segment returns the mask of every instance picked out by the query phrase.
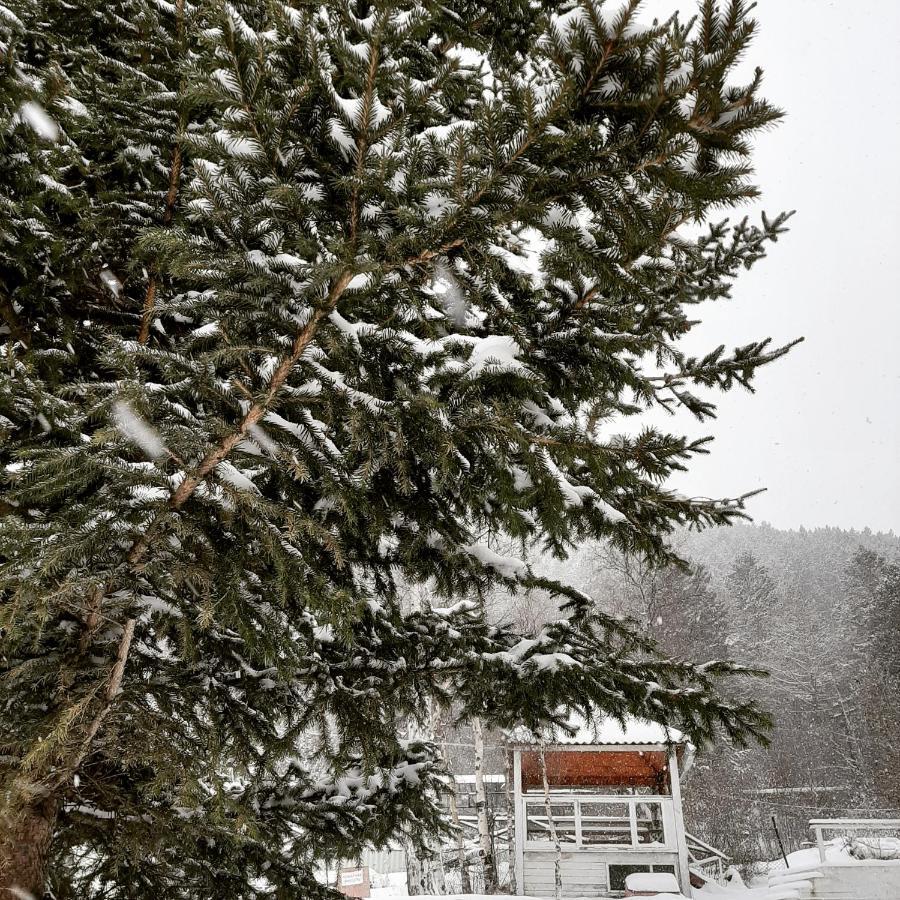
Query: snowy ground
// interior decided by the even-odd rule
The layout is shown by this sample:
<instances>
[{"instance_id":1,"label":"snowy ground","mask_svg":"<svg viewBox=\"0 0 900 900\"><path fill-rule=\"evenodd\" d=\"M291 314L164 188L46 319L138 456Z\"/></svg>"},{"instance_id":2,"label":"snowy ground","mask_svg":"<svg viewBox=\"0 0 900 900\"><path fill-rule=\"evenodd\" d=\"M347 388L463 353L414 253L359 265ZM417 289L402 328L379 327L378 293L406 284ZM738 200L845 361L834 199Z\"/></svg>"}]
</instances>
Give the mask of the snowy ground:
<instances>
[{"instance_id":1,"label":"snowy ground","mask_svg":"<svg viewBox=\"0 0 900 900\"><path fill-rule=\"evenodd\" d=\"M768 900L768 888L722 887L714 887L694 891L694 900ZM407 893L403 883L389 887L375 888L371 891L373 900L392 900L397 897L406 897ZM477 894L456 894L441 897L433 896L419 896L417 900L497 900L496 896L492 896ZM505 896L502 900L539 900L533 897L515 897ZM664 894L657 896L659 900L675 898L680 895Z\"/></svg>"},{"instance_id":2,"label":"snowy ground","mask_svg":"<svg viewBox=\"0 0 900 900\"><path fill-rule=\"evenodd\" d=\"M767 900L768 888L723 887L714 886L694 891L694 900ZM392 900L396 898L408 896L405 884L405 875L400 874L373 877L374 882L383 882L382 887L372 887L372 900ZM479 894L454 894L441 897L419 895L418 900L498 900L497 896L490 896ZM533 897L507 897L502 900L538 900ZM671 898L677 895L658 895L660 900L664 897Z\"/></svg>"},{"instance_id":3,"label":"snowy ground","mask_svg":"<svg viewBox=\"0 0 900 900\"><path fill-rule=\"evenodd\" d=\"M826 843L826 864L848 865L857 864L864 865L873 864L876 858L882 861L893 860L900 866L900 838L893 837L858 838L851 844L840 838ZM779 874L785 873L785 865L782 859L768 863L763 867L766 873L752 886L737 885L725 886L709 885L693 892L694 900L771 900L785 896L777 885ZM405 874L379 875L373 874L372 900L387 900L408 896L405 884ZM799 874L816 868L820 861L817 847L811 847L787 854L790 871ZM418 900L497 900L480 894L453 894L440 897L420 896ZM532 897L507 897L506 900L538 900ZM674 898L681 895L659 894L657 898ZM770 888L768 875L775 876Z\"/></svg>"}]
</instances>

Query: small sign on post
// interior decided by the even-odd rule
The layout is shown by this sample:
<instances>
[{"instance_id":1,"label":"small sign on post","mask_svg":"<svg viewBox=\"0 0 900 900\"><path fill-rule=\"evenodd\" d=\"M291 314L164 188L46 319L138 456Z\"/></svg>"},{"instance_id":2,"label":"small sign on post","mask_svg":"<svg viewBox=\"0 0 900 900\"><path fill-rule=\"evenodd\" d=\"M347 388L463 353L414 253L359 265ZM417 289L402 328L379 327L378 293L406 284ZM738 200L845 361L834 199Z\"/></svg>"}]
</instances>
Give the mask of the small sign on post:
<instances>
[{"instance_id":1,"label":"small sign on post","mask_svg":"<svg viewBox=\"0 0 900 900\"><path fill-rule=\"evenodd\" d=\"M346 896L356 898L369 898L371 894L370 876L368 866L354 867L339 870L337 885L338 890Z\"/></svg>"}]
</instances>

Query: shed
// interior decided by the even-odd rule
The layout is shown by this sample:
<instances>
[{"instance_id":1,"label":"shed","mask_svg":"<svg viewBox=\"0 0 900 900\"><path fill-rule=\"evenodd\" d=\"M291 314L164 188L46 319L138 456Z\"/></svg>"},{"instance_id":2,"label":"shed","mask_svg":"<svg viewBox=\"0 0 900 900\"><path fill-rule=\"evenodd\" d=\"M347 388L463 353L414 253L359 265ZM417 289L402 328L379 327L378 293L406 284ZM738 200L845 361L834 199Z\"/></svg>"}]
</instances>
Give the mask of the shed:
<instances>
[{"instance_id":1,"label":"shed","mask_svg":"<svg viewBox=\"0 0 900 900\"><path fill-rule=\"evenodd\" d=\"M634 719L622 721L601 717L570 717L567 730L558 727L541 736L520 728L508 736L513 757L516 887L528 896L552 896L555 888L555 833L561 844L563 897L606 897L624 893L627 875L637 872L668 872L676 876L683 895L691 897L688 845L682 812L681 777L692 763L693 747L681 733L653 722ZM544 770L549 790L549 816L544 788Z\"/></svg>"}]
</instances>

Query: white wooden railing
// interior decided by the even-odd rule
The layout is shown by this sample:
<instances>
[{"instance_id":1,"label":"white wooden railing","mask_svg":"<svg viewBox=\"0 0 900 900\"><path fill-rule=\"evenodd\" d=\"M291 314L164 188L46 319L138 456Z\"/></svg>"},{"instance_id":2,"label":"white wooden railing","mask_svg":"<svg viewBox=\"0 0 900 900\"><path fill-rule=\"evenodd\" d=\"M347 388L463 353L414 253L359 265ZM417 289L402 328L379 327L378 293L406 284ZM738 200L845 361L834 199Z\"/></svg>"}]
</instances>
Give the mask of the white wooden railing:
<instances>
[{"instance_id":1,"label":"white wooden railing","mask_svg":"<svg viewBox=\"0 0 900 900\"><path fill-rule=\"evenodd\" d=\"M675 837L674 808L671 797L660 795L618 795L566 794L551 795L552 827L547 817L545 800L539 796L523 797L524 846L528 849L549 849L551 830L555 832L565 846L586 847L596 851L629 849L636 850L672 850L676 848Z\"/></svg>"},{"instance_id":2,"label":"white wooden railing","mask_svg":"<svg viewBox=\"0 0 900 900\"><path fill-rule=\"evenodd\" d=\"M821 862L826 862L825 832L896 832L900 832L900 819L864 819L838 818L836 819L814 819L809 821L809 826L815 833L817 846Z\"/></svg>"},{"instance_id":3,"label":"white wooden railing","mask_svg":"<svg viewBox=\"0 0 900 900\"><path fill-rule=\"evenodd\" d=\"M705 878L721 885L724 881L725 865L729 858L724 852L715 848L689 833L685 832L685 837L688 849L689 867L692 871L697 872Z\"/></svg>"}]
</instances>

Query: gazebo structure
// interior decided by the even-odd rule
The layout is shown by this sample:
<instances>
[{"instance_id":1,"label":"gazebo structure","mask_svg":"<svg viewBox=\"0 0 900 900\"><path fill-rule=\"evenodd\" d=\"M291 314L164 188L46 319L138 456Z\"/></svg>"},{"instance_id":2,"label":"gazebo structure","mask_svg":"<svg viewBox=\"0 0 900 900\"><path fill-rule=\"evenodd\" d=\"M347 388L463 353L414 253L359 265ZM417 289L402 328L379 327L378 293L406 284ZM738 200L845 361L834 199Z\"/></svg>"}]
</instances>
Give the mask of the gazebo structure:
<instances>
[{"instance_id":1,"label":"gazebo structure","mask_svg":"<svg viewBox=\"0 0 900 900\"><path fill-rule=\"evenodd\" d=\"M691 897L688 842L683 821L680 778L690 767L694 748L679 732L642 720L617 721L598 717L594 720L571 719L572 735L559 728L541 737L520 729L508 736L513 758L516 886L519 891L529 896L553 896L555 885L556 839L560 842L563 897L608 897L624 891L626 875L636 872L673 872L685 896Z\"/></svg>"}]
</instances>

